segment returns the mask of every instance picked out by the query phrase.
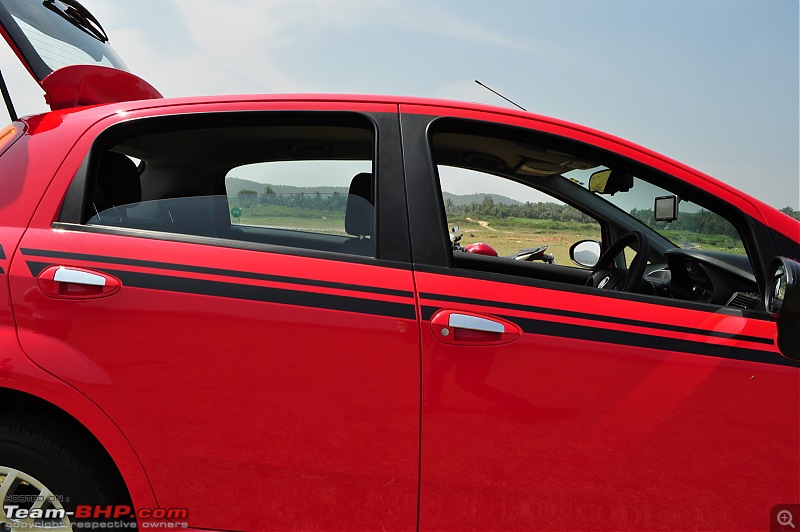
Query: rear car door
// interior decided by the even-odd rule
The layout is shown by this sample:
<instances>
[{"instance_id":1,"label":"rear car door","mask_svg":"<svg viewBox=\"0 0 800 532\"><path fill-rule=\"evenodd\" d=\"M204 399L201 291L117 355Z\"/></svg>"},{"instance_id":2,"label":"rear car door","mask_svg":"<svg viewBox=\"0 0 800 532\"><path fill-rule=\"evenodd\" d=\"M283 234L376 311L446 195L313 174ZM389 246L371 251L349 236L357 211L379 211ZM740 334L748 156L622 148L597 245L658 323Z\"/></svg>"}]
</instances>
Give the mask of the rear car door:
<instances>
[{"instance_id":1,"label":"rear car door","mask_svg":"<svg viewBox=\"0 0 800 532\"><path fill-rule=\"evenodd\" d=\"M419 350L399 150L396 105L288 102L260 103L194 106L116 114L91 127L67 157L35 215L11 265L10 284L21 345L33 361L81 391L108 414L131 442L148 474L161 508L187 508L189 526L216 529L412 529L416 526L419 421Z\"/></svg>"},{"instance_id":2,"label":"rear car door","mask_svg":"<svg viewBox=\"0 0 800 532\"><path fill-rule=\"evenodd\" d=\"M566 264L567 239L602 238L605 246L618 238L626 222L651 236L654 248L664 244L655 234L614 207L596 207L582 177L602 164L624 166L663 177L669 167L621 144L554 123L483 112L407 105L401 108L411 213L412 244L421 319L423 401L420 530L641 529L754 529L766 527L773 506L798 500L799 379L797 362L781 356L775 344L775 324L758 303L758 286L741 275L738 297L755 303L744 311L731 293L720 304L698 284L681 294L622 292L584 286L593 272ZM465 240L514 249L549 244L557 264L536 263L456 251L447 237L456 218ZM736 220L757 272L769 250L769 236L740 213ZM515 186L547 192L560 202L512 195ZM664 270L650 264L646 270L657 285ZM537 218L523 213L548 206L553 213ZM493 189L474 185L492 180L503 182ZM588 216L601 226L593 237L594 225L582 220ZM672 252L702 256L699 249ZM583 211L565 209L573 199Z\"/></svg>"}]
</instances>

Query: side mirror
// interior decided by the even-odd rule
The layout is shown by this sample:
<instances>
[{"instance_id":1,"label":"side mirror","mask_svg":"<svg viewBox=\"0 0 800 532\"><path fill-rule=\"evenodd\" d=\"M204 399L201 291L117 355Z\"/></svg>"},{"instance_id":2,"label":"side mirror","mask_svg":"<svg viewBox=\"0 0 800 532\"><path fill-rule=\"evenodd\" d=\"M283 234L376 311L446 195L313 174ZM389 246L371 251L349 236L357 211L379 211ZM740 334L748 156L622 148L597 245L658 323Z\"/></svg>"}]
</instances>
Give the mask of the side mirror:
<instances>
[{"instance_id":1,"label":"side mirror","mask_svg":"<svg viewBox=\"0 0 800 532\"><path fill-rule=\"evenodd\" d=\"M585 268L593 268L597 263L601 254L601 244L594 240L584 240L574 243L569 250L569 256L574 263Z\"/></svg>"},{"instance_id":2,"label":"side mirror","mask_svg":"<svg viewBox=\"0 0 800 532\"><path fill-rule=\"evenodd\" d=\"M800 263L784 257L777 257L772 260L769 268L765 293L765 309L777 320L778 340L778 346L782 354L788 358L800 360Z\"/></svg>"},{"instance_id":3,"label":"side mirror","mask_svg":"<svg viewBox=\"0 0 800 532\"><path fill-rule=\"evenodd\" d=\"M595 172L590 176L589 183L589 188L590 192L595 192L601 194L608 194L613 195L619 192L625 192L629 190L633 187L633 175L617 170L607 169Z\"/></svg>"}]
</instances>

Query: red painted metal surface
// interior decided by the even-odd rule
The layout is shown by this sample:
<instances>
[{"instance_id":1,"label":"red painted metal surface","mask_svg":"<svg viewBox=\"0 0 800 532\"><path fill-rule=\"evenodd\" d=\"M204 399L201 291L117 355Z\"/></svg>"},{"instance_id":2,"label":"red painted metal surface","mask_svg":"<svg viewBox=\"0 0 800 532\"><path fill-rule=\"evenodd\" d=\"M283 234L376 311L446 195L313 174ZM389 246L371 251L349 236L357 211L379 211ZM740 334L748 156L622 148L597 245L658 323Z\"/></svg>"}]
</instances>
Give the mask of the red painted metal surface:
<instances>
[{"instance_id":1,"label":"red painted metal surface","mask_svg":"<svg viewBox=\"0 0 800 532\"><path fill-rule=\"evenodd\" d=\"M0 387L32 394L62 409L95 435L119 467L137 507L189 507L191 525L205 528L398 529L449 529L763 529L771 505L799 500L800 379L797 368L681 352L658 345L667 342L777 352L775 345L752 340L775 338L775 322L542 286L524 286L396 268L203 245L52 229L67 189L97 135L118 121L168 114L254 110L354 110L458 116L527 127L592 143L661 169L706 190L797 242L797 223L731 187L638 146L579 126L515 111L432 100L291 95L170 99L129 102L45 114L24 120L25 131L0 158L0 247ZM177 290L185 282L243 293L253 291L360 300L367 306L389 303L417 309L419 320ZM119 292L101 299L61 299L48 296L33 270L63 265L120 278ZM453 336L443 341L440 310L508 323L508 337ZM641 339L647 345L580 338L583 330ZM335 283L326 287L240 276L236 272ZM130 276L149 276L158 287L125 286ZM463 294L488 294L485 302L453 302Z\"/></svg>"},{"instance_id":2,"label":"red painted metal surface","mask_svg":"<svg viewBox=\"0 0 800 532\"><path fill-rule=\"evenodd\" d=\"M723 530L764 528L771 508L777 501L798 499L800 428L798 369L793 368L557 336L563 324L650 335L656 347L660 337L763 349L762 345L649 328L619 325L537 312L537 308L597 313L597 317L641 317L653 323L773 337L774 323L732 316L538 288L420 273L415 278L419 292L456 296L468 293L491 294L491 302L530 305L526 311L421 298L420 306L534 320L541 325L541 334L527 333L509 345L457 347L440 341L435 323L421 327L423 359L423 392L420 530L597 530L620 529Z\"/></svg>"},{"instance_id":3,"label":"red painted metal surface","mask_svg":"<svg viewBox=\"0 0 800 532\"><path fill-rule=\"evenodd\" d=\"M52 110L56 110L136 100L164 98L160 92L147 82L134 74L113 68L95 65L71 65L56 70L42 80L41 85L46 94L46 101Z\"/></svg>"}]
</instances>

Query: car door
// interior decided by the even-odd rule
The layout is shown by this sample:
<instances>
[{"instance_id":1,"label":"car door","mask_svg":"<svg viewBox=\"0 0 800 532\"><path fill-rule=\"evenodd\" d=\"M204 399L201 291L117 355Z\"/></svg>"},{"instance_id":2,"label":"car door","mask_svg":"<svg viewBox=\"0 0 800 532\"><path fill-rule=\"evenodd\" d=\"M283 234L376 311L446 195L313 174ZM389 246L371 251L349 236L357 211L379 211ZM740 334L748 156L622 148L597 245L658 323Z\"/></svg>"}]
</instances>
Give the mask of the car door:
<instances>
[{"instance_id":1,"label":"car door","mask_svg":"<svg viewBox=\"0 0 800 532\"><path fill-rule=\"evenodd\" d=\"M398 146L396 105L285 101L241 104L192 105L115 114L92 127L69 154L23 238L9 272L20 343L32 360L86 395L111 417L128 439L145 467L160 507L187 509L189 526L213 529L412 529L416 526L419 426L419 366L418 333Z\"/></svg>"},{"instance_id":2,"label":"car door","mask_svg":"<svg viewBox=\"0 0 800 532\"><path fill-rule=\"evenodd\" d=\"M440 185L442 166L457 167L463 184L469 184L475 173L537 183L557 196L563 189L583 193L560 174L591 168L604 158L659 164L622 144L559 124L474 110L411 105L401 107L411 212L429 214L410 219L421 325L423 401L420 530L641 529L753 529L766 527L772 506L798 498L798 363L780 356L775 345L775 326L766 313L648 295L606 291L583 286L591 272L565 266L557 255L555 264L521 264L513 259L452 251L445 210L468 197ZM519 240L502 208L504 189L478 189L478 201L462 209L470 226L462 239L528 247L540 244ZM608 208L602 230L604 241L620 235L613 218L621 213ZM562 222L568 238L581 238L581 223ZM569 157L578 147L598 160ZM517 212L537 201L522 199ZM493 212L490 222L475 213Z\"/></svg>"}]
</instances>

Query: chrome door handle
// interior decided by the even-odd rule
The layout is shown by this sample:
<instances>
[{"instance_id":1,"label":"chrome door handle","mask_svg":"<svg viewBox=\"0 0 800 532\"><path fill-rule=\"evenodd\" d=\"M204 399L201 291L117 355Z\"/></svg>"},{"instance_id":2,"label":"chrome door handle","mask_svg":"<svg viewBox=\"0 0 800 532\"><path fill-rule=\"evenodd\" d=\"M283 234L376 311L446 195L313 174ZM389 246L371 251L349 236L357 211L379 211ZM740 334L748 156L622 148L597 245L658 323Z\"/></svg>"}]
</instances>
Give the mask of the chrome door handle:
<instances>
[{"instance_id":1,"label":"chrome door handle","mask_svg":"<svg viewBox=\"0 0 800 532\"><path fill-rule=\"evenodd\" d=\"M54 281L58 282L101 287L106 286L106 278L100 275L85 271L77 270L65 267L59 267L55 273L53 279Z\"/></svg>"},{"instance_id":2,"label":"chrome door handle","mask_svg":"<svg viewBox=\"0 0 800 532\"><path fill-rule=\"evenodd\" d=\"M474 346L485 346L506 344L514 341L520 337L522 333L521 328L511 321L490 315L483 315L464 310L441 309L430 318L430 326L435 338L442 343L453 345Z\"/></svg>"},{"instance_id":3,"label":"chrome door handle","mask_svg":"<svg viewBox=\"0 0 800 532\"><path fill-rule=\"evenodd\" d=\"M117 293L122 287L121 281L112 275L98 271L94 271L78 267L70 267L54 265L43 269L37 276L39 289L46 295L53 298L73 300L103 298Z\"/></svg>"},{"instance_id":4,"label":"chrome door handle","mask_svg":"<svg viewBox=\"0 0 800 532\"><path fill-rule=\"evenodd\" d=\"M506 331L504 324L490 319L456 313L451 313L447 322L450 327L484 332L504 334Z\"/></svg>"}]
</instances>

